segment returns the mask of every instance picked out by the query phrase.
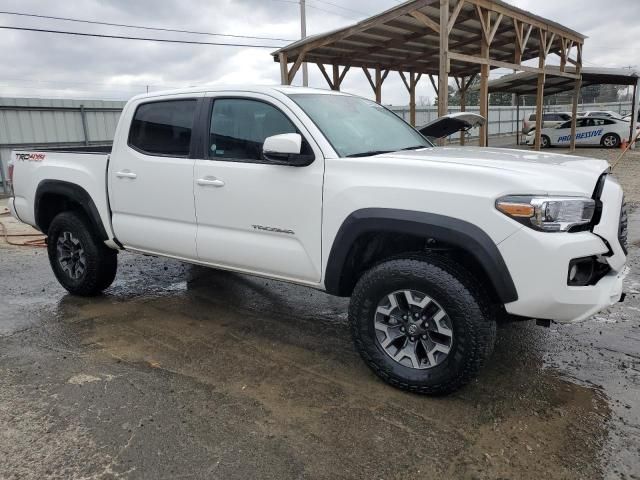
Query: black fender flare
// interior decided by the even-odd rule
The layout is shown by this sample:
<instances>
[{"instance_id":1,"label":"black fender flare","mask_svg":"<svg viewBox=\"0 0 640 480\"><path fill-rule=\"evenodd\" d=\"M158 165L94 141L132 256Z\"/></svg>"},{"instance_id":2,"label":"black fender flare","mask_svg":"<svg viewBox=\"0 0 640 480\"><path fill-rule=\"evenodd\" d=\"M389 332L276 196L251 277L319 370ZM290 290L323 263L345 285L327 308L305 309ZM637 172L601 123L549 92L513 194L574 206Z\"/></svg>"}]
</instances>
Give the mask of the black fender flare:
<instances>
[{"instance_id":1,"label":"black fender flare","mask_svg":"<svg viewBox=\"0 0 640 480\"><path fill-rule=\"evenodd\" d=\"M466 221L446 216L430 213L396 209L369 208L355 211L347 217L339 229L330 252L325 273L325 288L328 293L340 296L346 295L342 286L342 275L351 247L360 235L373 232L389 232L421 236L445 242L468 252L482 267L502 303L509 303L518 300L517 291L509 271L495 243L482 229Z\"/></svg>"},{"instance_id":2,"label":"black fender flare","mask_svg":"<svg viewBox=\"0 0 640 480\"><path fill-rule=\"evenodd\" d=\"M38 228L45 233L47 226L43 224L42 215L43 211L41 203L42 198L48 194L55 194L66 198L80 206L91 222L96 232L101 240L108 240L109 238L97 208L89 193L85 189L78 185L73 183L60 180L44 180L39 183L36 191L34 205L34 214Z\"/></svg>"}]
</instances>

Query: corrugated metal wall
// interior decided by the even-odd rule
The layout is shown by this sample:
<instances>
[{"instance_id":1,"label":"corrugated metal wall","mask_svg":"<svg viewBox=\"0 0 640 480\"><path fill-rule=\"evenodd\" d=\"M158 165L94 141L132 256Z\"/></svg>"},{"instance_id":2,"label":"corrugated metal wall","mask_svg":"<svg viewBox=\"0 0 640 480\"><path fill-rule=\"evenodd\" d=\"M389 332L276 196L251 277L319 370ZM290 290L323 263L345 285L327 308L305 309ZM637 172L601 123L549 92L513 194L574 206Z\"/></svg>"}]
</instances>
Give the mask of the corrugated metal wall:
<instances>
[{"instance_id":1,"label":"corrugated metal wall","mask_svg":"<svg viewBox=\"0 0 640 480\"><path fill-rule=\"evenodd\" d=\"M10 151L16 148L24 148L69 147L89 145L104 145L112 142L120 113L126 102L114 101L25 98L0 98L0 171L5 179Z\"/></svg>"}]
</instances>

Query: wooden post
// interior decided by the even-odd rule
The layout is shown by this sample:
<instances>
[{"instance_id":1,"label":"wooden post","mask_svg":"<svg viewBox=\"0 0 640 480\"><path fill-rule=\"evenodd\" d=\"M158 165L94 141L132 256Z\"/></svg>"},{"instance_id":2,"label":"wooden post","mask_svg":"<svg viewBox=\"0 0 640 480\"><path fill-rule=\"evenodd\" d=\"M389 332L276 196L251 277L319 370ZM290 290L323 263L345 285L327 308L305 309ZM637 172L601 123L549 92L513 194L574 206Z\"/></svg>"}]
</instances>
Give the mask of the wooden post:
<instances>
[{"instance_id":1,"label":"wooden post","mask_svg":"<svg viewBox=\"0 0 640 480\"><path fill-rule=\"evenodd\" d=\"M521 136L520 127L520 94L516 94L516 142L519 147L520 143L520 134Z\"/></svg>"},{"instance_id":2,"label":"wooden post","mask_svg":"<svg viewBox=\"0 0 640 480\"><path fill-rule=\"evenodd\" d=\"M576 140L577 118L578 106L582 82L581 69L582 71L582 50L581 45L577 45L577 59L575 71L578 77L575 81L573 98L572 111L571 130L570 151L575 153L576 147Z\"/></svg>"},{"instance_id":3,"label":"wooden post","mask_svg":"<svg viewBox=\"0 0 640 480\"><path fill-rule=\"evenodd\" d=\"M333 83L332 90L339 91L340 89L340 76L339 67L337 64L333 64Z\"/></svg>"},{"instance_id":4,"label":"wooden post","mask_svg":"<svg viewBox=\"0 0 640 480\"><path fill-rule=\"evenodd\" d=\"M488 143L488 128L489 106L489 99L488 86L490 67L488 63L481 65L480 89L479 92L480 114L487 120L484 125L480 127L480 134L479 145L482 147L486 147ZM489 46L486 41L483 41L481 45L481 57L488 60L489 58Z\"/></svg>"},{"instance_id":5,"label":"wooden post","mask_svg":"<svg viewBox=\"0 0 640 480\"><path fill-rule=\"evenodd\" d=\"M467 90L466 79L464 76L461 80L460 91L459 90L460 96L460 111L465 113L466 109L466 98ZM460 135L460 145L463 146L465 145L466 137L465 132L461 130Z\"/></svg>"},{"instance_id":6,"label":"wooden post","mask_svg":"<svg viewBox=\"0 0 640 480\"><path fill-rule=\"evenodd\" d=\"M382 75L381 68L376 66L375 71L375 95L376 101L377 103L381 103L381 97L382 79Z\"/></svg>"},{"instance_id":7,"label":"wooden post","mask_svg":"<svg viewBox=\"0 0 640 480\"><path fill-rule=\"evenodd\" d=\"M581 88L582 80L581 76L575 80L574 92L573 93L572 115L571 126L571 130L570 151L575 153L576 147L576 139L577 117L579 99ZM580 71L577 67L576 72Z\"/></svg>"},{"instance_id":8,"label":"wooden post","mask_svg":"<svg viewBox=\"0 0 640 480\"><path fill-rule=\"evenodd\" d=\"M401 71L398 72L409 93L410 99L409 103L410 119L410 124L415 127L416 125L416 90L417 84L423 74L417 74L414 72L410 72L408 82L405 74Z\"/></svg>"},{"instance_id":9,"label":"wooden post","mask_svg":"<svg viewBox=\"0 0 640 480\"><path fill-rule=\"evenodd\" d=\"M442 117L448 114L448 98L449 62L448 54L449 52L449 31L448 27L449 19L449 0L440 0L439 45L439 72L438 79L439 83L438 92L438 116ZM438 144L442 146L446 143L446 138L438 139Z\"/></svg>"},{"instance_id":10,"label":"wooden post","mask_svg":"<svg viewBox=\"0 0 640 480\"><path fill-rule=\"evenodd\" d=\"M417 85L416 76L416 72L410 72L410 76L409 81L410 87L409 94L410 100L409 104L410 108L410 124L415 127L416 125L416 83Z\"/></svg>"},{"instance_id":11,"label":"wooden post","mask_svg":"<svg viewBox=\"0 0 640 480\"><path fill-rule=\"evenodd\" d=\"M638 103L640 99L638 97L638 89L640 85L640 80L639 78L633 88L633 97L631 125L631 132L629 141L632 142L636 135L638 122L637 123L638 113ZM633 143L630 148L635 149L636 147L635 143Z\"/></svg>"},{"instance_id":12,"label":"wooden post","mask_svg":"<svg viewBox=\"0 0 640 480\"><path fill-rule=\"evenodd\" d=\"M287 56L286 53L282 52L280 53L279 54L280 65L281 79L281 84L284 85L289 85L289 80Z\"/></svg>"},{"instance_id":13,"label":"wooden post","mask_svg":"<svg viewBox=\"0 0 640 480\"><path fill-rule=\"evenodd\" d=\"M544 71L538 73L537 85L536 108L535 146L535 150L541 150L541 131L543 124L543 104L544 96L545 74ZM543 70L545 68L546 33L540 29L539 42L540 42L539 57L539 69Z\"/></svg>"}]
</instances>

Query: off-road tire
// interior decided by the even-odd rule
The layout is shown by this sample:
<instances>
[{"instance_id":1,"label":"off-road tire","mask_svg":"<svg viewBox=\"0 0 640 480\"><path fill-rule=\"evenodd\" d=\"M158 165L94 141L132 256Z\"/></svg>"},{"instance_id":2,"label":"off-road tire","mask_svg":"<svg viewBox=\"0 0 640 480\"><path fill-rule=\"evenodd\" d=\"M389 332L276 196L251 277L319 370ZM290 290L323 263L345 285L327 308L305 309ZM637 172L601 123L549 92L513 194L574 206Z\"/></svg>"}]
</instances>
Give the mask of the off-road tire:
<instances>
[{"instance_id":1,"label":"off-road tire","mask_svg":"<svg viewBox=\"0 0 640 480\"><path fill-rule=\"evenodd\" d=\"M47 247L50 264L57 279L62 286L71 293L80 296L93 296L97 295L110 286L115 278L117 267L117 252L107 247L96 235L88 219L81 213L73 211L69 211L58 214L53 220L48 230ZM84 272L76 279L72 278L62 267L59 261L58 240L67 231L80 241L86 261Z\"/></svg>"},{"instance_id":2,"label":"off-road tire","mask_svg":"<svg viewBox=\"0 0 640 480\"><path fill-rule=\"evenodd\" d=\"M356 348L369 367L384 381L395 387L417 393L431 395L444 395L455 391L475 378L487 357L492 353L495 341L496 323L488 297L481 284L472 274L448 258L439 256L422 256L414 255L407 258L394 259L377 264L361 276L352 294L349 310L350 327ZM454 334L450 353L441 363L430 368L421 370L404 366L392 359L384 350L376 338L374 323L375 313L380 299L392 292L403 289L414 289L425 293L445 309L451 322Z\"/></svg>"},{"instance_id":3,"label":"off-road tire","mask_svg":"<svg viewBox=\"0 0 640 480\"><path fill-rule=\"evenodd\" d=\"M601 145L606 148L617 148L619 147L621 143L621 139L620 138L617 134L613 133L608 133L603 137L601 141Z\"/></svg>"}]
</instances>

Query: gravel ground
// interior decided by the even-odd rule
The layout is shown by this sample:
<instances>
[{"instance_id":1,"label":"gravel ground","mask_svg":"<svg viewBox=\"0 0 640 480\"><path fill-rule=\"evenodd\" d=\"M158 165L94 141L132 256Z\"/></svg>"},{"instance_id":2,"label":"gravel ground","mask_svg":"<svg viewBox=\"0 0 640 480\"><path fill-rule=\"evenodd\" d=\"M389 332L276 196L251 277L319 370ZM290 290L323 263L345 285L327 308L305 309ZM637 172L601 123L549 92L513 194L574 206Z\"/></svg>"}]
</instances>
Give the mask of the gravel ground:
<instances>
[{"instance_id":1,"label":"gravel ground","mask_svg":"<svg viewBox=\"0 0 640 480\"><path fill-rule=\"evenodd\" d=\"M627 300L581 324L540 328L530 321L499 327L495 353L476 382L447 398L428 398L400 392L380 382L363 364L351 345L346 320L346 301L301 287L185 265L173 261L122 253L117 281L102 297L87 299L70 296L54 281L44 249L0 245L0 479L85 478L222 478L411 478L640 479L640 326L640 209L631 214L630 276L627 285ZM622 162L615 172L632 202L637 202L640 186L635 154ZM610 155L612 151L586 151L591 156ZM8 221L13 232L22 227Z\"/></svg>"}]
</instances>

